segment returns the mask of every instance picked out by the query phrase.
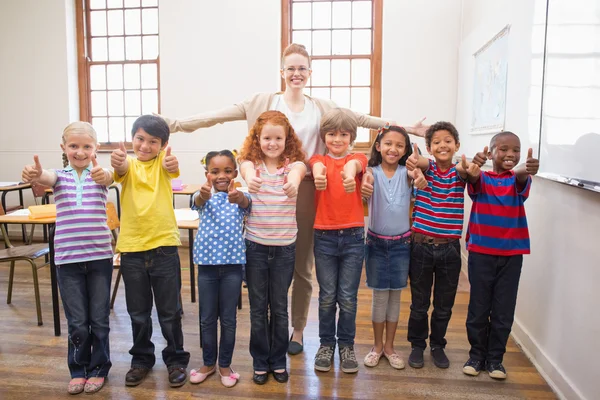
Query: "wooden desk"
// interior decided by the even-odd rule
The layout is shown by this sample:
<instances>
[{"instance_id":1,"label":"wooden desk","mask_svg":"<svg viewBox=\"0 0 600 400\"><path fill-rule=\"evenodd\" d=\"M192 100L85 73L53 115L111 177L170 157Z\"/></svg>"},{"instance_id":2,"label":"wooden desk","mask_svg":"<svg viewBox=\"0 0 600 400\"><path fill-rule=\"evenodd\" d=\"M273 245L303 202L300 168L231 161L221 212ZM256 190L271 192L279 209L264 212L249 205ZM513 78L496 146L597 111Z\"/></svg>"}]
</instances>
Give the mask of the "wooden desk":
<instances>
[{"instance_id":1,"label":"wooden desk","mask_svg":"<svg viewBox=\"0 0 600 400\"><path fill-rule=\"evenodd\" d=\"M196 301L196 293L195 270L195 266L193 260L193 252L194 234L194 230L197 230L199 222L199 218L195 220L177 220L178 228L188 230L189 255L190 273L191 297L191 301L194 302ZM189 210L190 208L185 209Z\"/></svg>"},{"instance_id":2,"label":"wooden desk","mask_svg":"<svg viewBox=\"0 0 600 400\"><path fill-rule=\"evenodd\" d=\"M18 183L18 184L6 186L0 186L0 192L2 192L1 198L1 202L3 210L7 211L6 202L6 196L8 192L19 191L19 203L21 207L24 207L23 190L31 188L31 183ZM22 229L23 241L26 242L26 237L27 235L25 229L25 225L22 225Z\"/></svg>"},{"instance_id":3,"label":"wooden desk","mask_svg":"<svg viewBox=\"0 0 600 400\"><path fill-rule=\"evenodd\" d=\"M186 195L190 196L189 205L190 209L192 206L192 195L197 191L199 191L202 186L201 184L184 184L182 189L180 190L173 190L173 196L178 195ZM173 198L173 203L175 207L175 202L174 198Z\"/></svg>"},{"instance_id":4,"label":"wooden desk","mask_svg":"<svg viewBox=\"0 0 600 400\"><path fill-rule=\"evenodd\" d=\"M0 223L9 224L28 224L45 225L49 226L50 271L52 296L52 302L54 325L55 336L60 336L61 332L58 300L58 289L56 275L56 266L54 262L54 232L56 217L40 219L31 219L27 216L17 216L8 214L10 215L0 215Z\"/></svg>"}]
</instances>

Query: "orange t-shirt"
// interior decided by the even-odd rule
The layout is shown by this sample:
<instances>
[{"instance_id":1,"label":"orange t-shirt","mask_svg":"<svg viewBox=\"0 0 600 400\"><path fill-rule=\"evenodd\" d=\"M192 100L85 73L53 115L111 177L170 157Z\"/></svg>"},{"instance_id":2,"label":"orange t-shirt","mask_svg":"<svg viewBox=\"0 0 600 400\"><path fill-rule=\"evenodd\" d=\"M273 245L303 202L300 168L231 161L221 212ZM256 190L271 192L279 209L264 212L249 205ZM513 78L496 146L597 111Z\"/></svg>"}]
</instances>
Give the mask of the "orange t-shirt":
<instances>
[{"instance_id":1,"label":"orange t-shirt","mask_svg":"<svg viewBox=\"0 0 600 400\"><path fill-rule=\"evenodd\" d=\"M316 213L314 229L333 230L364 226L364 212L360 190L361 186L361 179L367 165L367 159L365 155L361 153L356 154L349 154L341 158L334 158L329 155L316 155L311 158L309 162L311 169L316 163L321 162L327 169L327 186L326 190L322 191L317 190L315 195L316 209ZM356 186L356 190L352 193L346 193L343 186L341 173L346 163L351 160L357 160L362 164L362 170L355 176Z\"/></svg>"}]
</instances>

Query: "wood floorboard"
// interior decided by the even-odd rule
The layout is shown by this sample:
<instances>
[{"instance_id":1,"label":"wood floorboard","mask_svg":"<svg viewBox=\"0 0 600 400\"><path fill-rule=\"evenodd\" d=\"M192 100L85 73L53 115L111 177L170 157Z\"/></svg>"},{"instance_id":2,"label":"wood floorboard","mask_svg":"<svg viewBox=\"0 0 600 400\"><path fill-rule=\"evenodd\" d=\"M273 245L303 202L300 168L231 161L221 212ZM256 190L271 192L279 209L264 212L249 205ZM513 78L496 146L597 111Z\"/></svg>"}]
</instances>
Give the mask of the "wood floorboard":
<instances>
[{"instance_id":1,"label":"wood floorboard","mask_svg":"<svg viewBox=\"0 0 600 400\"><path fill-rule=\"evenodd\" d=\"M328 373L315 372L313 368L313 358L318 348L317 286L315 282L308 324L305 333L305 353L289 358L290 381L286 384L279 384L271 378L265 386L252 384L252 362L248 349L250 327L247 291L243 289L243 309L238 312L237 340L232 367L242 375L237 387L229 389L223 387L216 374L200 385L187 384L176 390L168 386L166 369L161 359L160 351L165 346L155 313L153 339L156 346L157 363L147 378L140 386L132 388L124 386L124 377L130 365L131 327L125 304L124 287L121 283L114 309L111 313L111 331L110 338L112 367L107 385L93 397L104 399L189 399L202 398L234 400L239 399L464 399L555 399L556 395L511 338L504 363L509 375L506 381L494 381L483 373L474 378L462 374L462 365L468 357L469 344L466 337L465 324L468 302L468 282L462 277L447 336L448 342L447 353L452 365L445 371L433 366L429 352L425 353L425 367L418 370L408 367L400 371L392 369L384 358L376 368L367 368L361 362L372 346L371 313L371 291L364 285L364 273L358 299L356 350L360 365L358 374L349 375L341 372L336 354L334 369ZM9 264L0 264L0 399L56 399L73 398L66 393L69 376L66 360L67 346L67 328L61 304L61 337L53 336L49 268L39 270L40 287L44 325L37 326L31 269L22 263L16 268L12 304L6 304ZM191 352L190 369L201 366L203 353L199 347L198 305L190 302L190 291L187 248L183 246L180 250L182 263L185 349ZM396 347L406 362L410 349L406 334L410 303L410 290L403 290L401 301L401 313L396 340Z\"/></svg>"}]
</instances>

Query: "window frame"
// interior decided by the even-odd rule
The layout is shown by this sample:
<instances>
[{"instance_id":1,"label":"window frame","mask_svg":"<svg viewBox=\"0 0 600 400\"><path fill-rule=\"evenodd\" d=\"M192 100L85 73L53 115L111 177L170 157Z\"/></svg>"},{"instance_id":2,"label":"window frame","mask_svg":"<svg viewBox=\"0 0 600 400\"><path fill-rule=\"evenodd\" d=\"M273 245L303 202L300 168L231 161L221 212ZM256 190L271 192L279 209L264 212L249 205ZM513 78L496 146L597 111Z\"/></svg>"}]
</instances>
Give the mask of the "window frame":
<instances>
[{"instance_id":1,"label":"window frame","mask_svg":"<svg viewBox=\"0 0 600 400\"><path fill-rule=\"evenodd\" d=\"M92 65L119 65L134 64L140 66L144 64L155 64L157 72L157 113L161 112L160 58L160 45L158 48L158 54L156 59L148 60L129 60L125 59L120 61L92 61L90 57L92 35L88 23L91 17L90 12L90 0L75 0L76 31L77 51L78 81L79 107L79 116L80 120L92 123L91 98L92 93L90 80L91 78L90 70ZM115 149L119 148L119 141L115 142L99 142L100 146L97 152L110 152ZM129 136L130 132L125 132L125 146L128 150L132 150L131 138ZM144 34L140 32L139 36L142 38L145 36L158 36L160 43L160 31L156 34ZM106 8L112 10L120 10L137 9L124 6L120 8ZM156 7L142 7L140 2L140 10L151 8L159 9L158 2ZM116 37L123 36L124 38L128 36L124 31L123 35L116 35ZM115 36L107 33L107 37ZM140 86L140 91L143 90Z\"/></svg>"},{"instance_id":2,"label":"window frame","mask_svg":"<svg viewBox=\"0 0 600 400\"><path fill-rule=\"evenodd\" d=\"M370 106L370 115L377 116L381 116L381 83L382 61L383 0L372 0L372 51L369 57L346 55L311 56L311 60L318 60L325 59L329 60L340 59L363 59L370 58L371 63ZM295 0L281 0L281 14L282 18L281 25L281 58L283 51L288 45L292 43L292 4ZM357 151L369 152L377 134L377 130L370 130L369 138L369 142L356 142L353 149ZM343 1L345 0L309 0L313 2L325 1L330 2ZM285 82L282 78L281 83L281 90L285 90Z\"/></svg>"}]
</instances>

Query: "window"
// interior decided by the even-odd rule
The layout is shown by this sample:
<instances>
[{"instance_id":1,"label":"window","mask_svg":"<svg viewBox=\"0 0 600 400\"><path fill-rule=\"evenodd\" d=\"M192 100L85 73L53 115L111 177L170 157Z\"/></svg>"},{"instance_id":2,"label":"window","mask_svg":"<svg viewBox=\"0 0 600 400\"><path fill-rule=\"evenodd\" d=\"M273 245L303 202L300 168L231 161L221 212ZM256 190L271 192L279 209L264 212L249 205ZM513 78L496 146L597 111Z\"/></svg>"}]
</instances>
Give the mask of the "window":
<instances>
[{"instance_id":1,"label":"window","mask_svg":"<svg viewBox=\"0 0 600 400\"><path fill-rule=\"evenodd\" d=\"M382 0L334 0L330 1L316 0L282 0L282 50L291 43L297 43L305 45L312 59L312 75L305 92L312 96L332 99L338 106L348 108L362 113L380 116L381 110L381 74ZM360 127L355 148L367 148L375 133Z\"/></svg>"},{"instance_id":2,"label":"window","mask_svg":"<svg viewBox=\"0 0 600 400\"><path fill-rule=\"evenodd\" d=\"M90 122L94 126L103 149L117 148L119 141L131 142L131 127L138 115L159 112L160 106L158 11L158 0L76 0L80 111L81 120Z\"/></svg>"}]
</instances>

